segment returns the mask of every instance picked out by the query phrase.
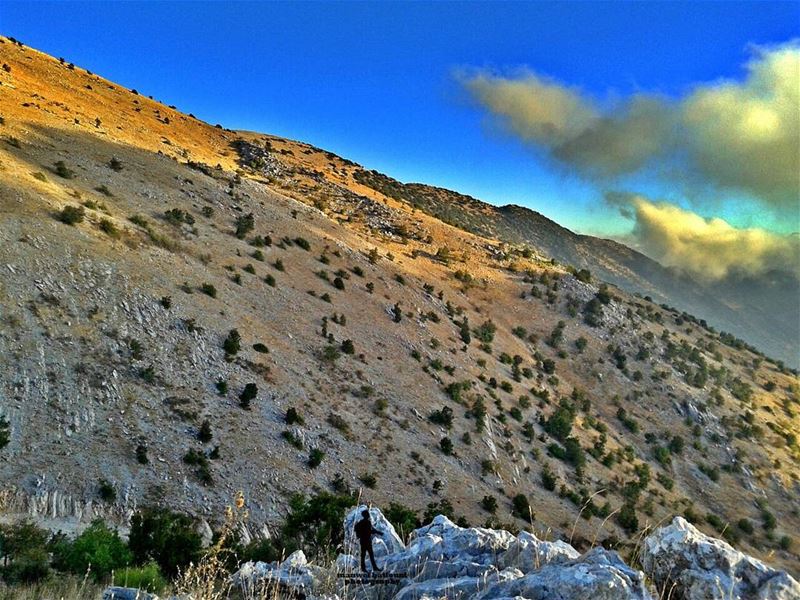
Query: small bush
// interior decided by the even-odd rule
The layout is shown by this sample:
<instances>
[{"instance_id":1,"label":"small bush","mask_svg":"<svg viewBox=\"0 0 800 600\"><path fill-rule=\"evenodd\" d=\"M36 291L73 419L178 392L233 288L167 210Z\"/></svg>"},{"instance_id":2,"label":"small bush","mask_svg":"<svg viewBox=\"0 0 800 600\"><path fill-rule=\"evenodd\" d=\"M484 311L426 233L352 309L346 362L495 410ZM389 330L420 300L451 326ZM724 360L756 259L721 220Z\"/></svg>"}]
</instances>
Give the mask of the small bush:
<instances>
[{"instance_id":1,"label":"small bush","mask_svg":"<svg viewBox=\"0 0 800 600\"><path fill-rule=\"evenodd\" d=\"M209 283L203 283L200 288L201 291L212 298L217 298L217 291L214 285Z\"/></svg>"},{"instance_id":2,"label":"small bush","mask_svg":"<svg viewBox=\"0 0 800 600\"><path fill-rule=\"evenodd\" d=\"M223 348L227 356L234 356L241 350L241 337L237 329L231 329L223 344Z\"/></svg>"},{"instance_id":3,"label":"small bush","mask_svg":"<svg viewBox=\"0 0 800 600\"><path fill-rule=\"evenodd\" d=\"M374 489L377 483L377 479L375 475L371 473L366 473L359 476L359 480L369 489Z\"/></svg>"},{"instance_id":4,"label":"small bush","mask_svg":"<svg viewBox=\"0 0 800 600\"><path fill-rule=\"evenodd\" d=\"M81 206L67 205L58 214L58 220L69 225L73 225L82 222L85 216L85 209Z\"/></svg>"},{"instance_id":5,"label":"small bush","mask_svg":"<svg viewBox=\"0 0 800 600\"><path fill-rule=\"evenodd\" d=\"M85 575L89 571L96 581L104 580L115 569L128 565L132 559L131 553L116 531L110 528L98 519L71 542L62 541L54 546L54 565L61 570L65 570L78 575Z\"/></svg>"},{"instance_id":6,"label":"small bush","mask_svg":"<svg viewBox=\"0 0 800 600\"><path fill-rule=\"evenodd\" d=\"M147 453L147 449L148 451L146 444L141 443L136 446L136 456L137 462L144 465L149 463L149 459Z\"/></svg>"},{"instance_id":7,"label":"small bush","mask_svg":"<svg viewBox=\"0 0 800 600\"><path fill-rule=\"evenodd\" d=\"M305 423L303 418L293 406L287 409L285 417L285 422L289 425L295 424L302 425Z\"/></svg>"},{"instance_id":8,"label":"small bush","mask_svg":"<svg viewBox=\"0 0 800 600\"><path fill-rule=\"evenodd\" d=\"M485 510L491 514L493 514L496 512L498 505L496 498L492 496L486 495L481 501L481 507Z\"/></svg>"},{"instance_id":9,"label":"small bush","mask_svg":"<svg viewBox=\"0 0 800 600\"><path fill-rule=\"evenodd\" d=\"M202 549L202 541L192 517L160 508L145 509L134 514L132 518L128 544L136 563L145 564L153 561L157 563L163 573L169 577L174 577L177 573L191 562L196 562Z\"/></svg>"},{"instance_id":10,"label":"small bush","mask_svg":"<svg viewBox=\"0 0 800 600\"><path fill-rule=\"evenodd\" d=\"M512 498L512 513L519 518L528 521L532 520L532 514L529 502L527 497L525 494L519 493Z\"/></svg>"},{"instance_id":11,"label":"small bush","mask_svg":"<svg viewBox=\"0 0 800 600\"><path fill-rule=\"evenodd\" d=\"M119 238L120 234L119 230L113 222L106 218L104 218L99 221L98 228L110 237L115 238Z\"/></svg>"},{"instance_id":12,"label":"small bush","mask_svg":"<svg viewBox=\"0 0 800 600\"><path fill-rule=\"evenodd\" d=\"M313 448L310 452L307 462L308 466L313 469L320 465L325 456L324 452L318 448Z\"/></svg>"},{"instance_id":13,"label":"small bush","mask_svg":"<svg viewBox=\"0 0 800 600\"><path fill-rule=\"evenodd\" d=\"M66 179L70 179L74 178L75 174L72 170L67 167L64 161L57 161L54 165L54 171L58 176Z\"/></svg>"},{"instance_id":14,"label":"small bush","mask_svg":"<svg viewBox=\"0 0 800 600\"><path fill-rule=\"evenodd\" d=\"M239 239L244 239L247 233L248 233L254 229L254 217L252 213L238 217L235 222L235 236Z\"/></svg>"},{"instance_id":15,"label":"small bush","mask_svg":"<svg viewBox=\"0 0 800 600\"><path fill-rule=\"evenodd\" d=\"M108 167L117 172L118 172L124 169L122 162L115 157L112 157L108 163Z\"/></svg>"},{"instance_id":16,"label":"small bush","mask_svg":"<svg viewBox=\"0 0 800 600\"><path fill-rule=\"evenodd\" d=\"M160 570L158 565L154 562L150 562L142 566L132 567L125 567L114 572L114 579L115 583L121 586L135 589L155 594L159 594L167 587L167 582Z\"/></svg>"},{"instance_id":17,"label":"small bush","mask_svg":"<svg viewBox=\"0 0 800 600\"><path fill-rule=\"evenodd\" d=\"M106 502L114 502L116 499L116 491L113 486L109 481L105 479L101 479L98 484L98 493L101 499Z\"/></svg>"},{"instance_id":18,"label":"small bush","mask_svg":"<svg viewBox=\"0 0 800 600\"><path fill-rule=\"evenodd\" d=\"M210 422L207 418L202 423L197 435L198 440L202 443L206 443L210 442L213 436Z\"/></svg>"},{"instance_id":19,"label":"small bush","mask_svg":"<svg viewBox=\"0 0 800 600\"><path fill-rule=\"evenodd\" d=\"M101 185L97 187L96 186L95 190L100 193L108 197L113 197L114 195L107 187L106 185Z\"/></svg>"},{"instance_id":20,"label":"small bush","mask_svg":"<svg viewBox=\"0 0 800 600\"><path fill-rule=\"evenodd\" d=\"M257 385L254 383L248 383L244 388L239 397L241 407L247 410L249 410L252 399L253 400L257 397L258 391Z\"/></svg>"},{"instance_id":21,"label":"small bush","mask_svg":"<svg viewBox=\"0 0 800 600\"><path fill-rule=\"evenodd\" d=\"M172 225L179 226L183 224L194 225L195 221L194 217L188 212L178 208L173 208L165 211L164 216L165 220Z\"/></svg>"},{"instance_id":22,"label":"small bush","mask_svg":"<svg viewBox=\"0 0 800 600\"><path fill-rule=\"evenodd\" d=\"M439 446L441 451L446 455L452 455L454 446L452 440L448 437L443 437L440 441Z\"/></svg>"}]
</instances>

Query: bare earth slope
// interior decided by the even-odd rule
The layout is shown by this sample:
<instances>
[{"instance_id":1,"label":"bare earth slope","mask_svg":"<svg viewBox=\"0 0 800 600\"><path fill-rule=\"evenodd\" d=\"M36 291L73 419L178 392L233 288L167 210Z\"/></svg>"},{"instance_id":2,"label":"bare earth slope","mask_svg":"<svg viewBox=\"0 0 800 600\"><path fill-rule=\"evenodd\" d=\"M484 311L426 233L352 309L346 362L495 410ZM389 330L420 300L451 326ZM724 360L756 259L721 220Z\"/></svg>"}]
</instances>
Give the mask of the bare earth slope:
<instances>
[{"instance_id":1,"label":"bare earth slope","mask_svg":"<svg viewBox=\"0 0 800 600\"><path fill-rule=\"evenodd\" d=\"M10 40L0 37L0 357L0 429L6 420L11 441L0 450L0 478L8 511L27 511L64 528L98 514L123 518L138 505L164 503L212 520L233 493L243 489L252 505L254 524L279 522L291 493L346 484L379 504L397 500L418 510L446 500L471 522L527 523L512 514L512 497L523 493L531 503L533 528L583 544L596 540L635 545L637 531L678 514L797 574L797 552L778 543L798 531L798 384L791 372L701 326L697 320L612 288L598 293L600 281L574 276L528 248L464 232L362 182L363 167L302 143L216 127ZM84 220L67 225L63 209L82 207ZM116 499L101 500L98 490L103 479L115 490ZM498 499L496 516L480 507L485 495ZM223 346L234 328L240 336L239 350ZM313 449L325 452L318 467L307 465ZM197 439L204 420L211 427L211 441ZM303 422L286 423L288 408L295 408ZM749 518L756 531L736 524Z\"/></svg>"}]
</instances>

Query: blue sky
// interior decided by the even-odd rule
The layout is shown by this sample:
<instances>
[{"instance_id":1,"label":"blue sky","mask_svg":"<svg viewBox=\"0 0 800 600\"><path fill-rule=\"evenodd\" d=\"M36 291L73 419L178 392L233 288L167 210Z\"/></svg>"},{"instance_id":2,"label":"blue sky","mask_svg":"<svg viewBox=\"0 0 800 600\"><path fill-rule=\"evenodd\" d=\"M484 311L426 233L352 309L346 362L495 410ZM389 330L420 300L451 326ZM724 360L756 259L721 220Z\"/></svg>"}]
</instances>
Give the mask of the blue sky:
<instances>
[{"instance_id":1,"label":"blue sky","mask_svg":"<svg viewBox=\"0 0 800 600\"><path fill-rule=\"evenodd\" d=\"M495 126L495 120L465 90L454 75L465 70L511 73L524 67L596 98L623 97L642 91L678 98L699 83L742 78L751 45L769 46L800 37L800 3L674 2L442 3L363 3L15 2L3 0L0 6L0 31L46 52L68 60L215 124L272 133L309 142L406 181L419 181L451 188L497 204L514 203L533 208L575 230L618 235L631 225L602 202L604 186L551 159L546 152ZM704 208L706 217L715 211L737 226L758 225L780 231L788 227L778 213L763 211L745 194L726 192L725 200ZM681 190L638 172L624 181L626 188L685 205Z\"/></svg>"}]
</instances>

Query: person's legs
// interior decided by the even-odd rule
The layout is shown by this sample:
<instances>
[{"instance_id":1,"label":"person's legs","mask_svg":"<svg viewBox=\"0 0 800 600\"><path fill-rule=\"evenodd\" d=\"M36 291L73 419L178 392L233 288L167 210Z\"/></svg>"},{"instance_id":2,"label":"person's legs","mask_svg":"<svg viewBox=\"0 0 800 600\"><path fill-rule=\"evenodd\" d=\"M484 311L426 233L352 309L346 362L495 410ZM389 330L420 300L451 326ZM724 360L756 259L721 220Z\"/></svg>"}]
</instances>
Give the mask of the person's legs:
<instances>
[{"instance_id":1,"label":"person's legs","mask_svg":"<svg viewBox=\"0 0 800 600\"><path fill-rule=\"evenodd\" d=\"M360 560L361 568L362 572L366 572L366 566L365 559L367 551L367 547L362 541L361 545L360 554Z\"/></svg>"},{"instance_id":2,"label":"person's legs","mask_svg":"<svg viewBox=\"0 0 800 600\"><path fill-rule=\"evenodd\" d=\"M371 543L368 547L369 556L373 570L377 572L382 570L378 568L375 559L372 545Z\"/></svg>"}]
</instances>

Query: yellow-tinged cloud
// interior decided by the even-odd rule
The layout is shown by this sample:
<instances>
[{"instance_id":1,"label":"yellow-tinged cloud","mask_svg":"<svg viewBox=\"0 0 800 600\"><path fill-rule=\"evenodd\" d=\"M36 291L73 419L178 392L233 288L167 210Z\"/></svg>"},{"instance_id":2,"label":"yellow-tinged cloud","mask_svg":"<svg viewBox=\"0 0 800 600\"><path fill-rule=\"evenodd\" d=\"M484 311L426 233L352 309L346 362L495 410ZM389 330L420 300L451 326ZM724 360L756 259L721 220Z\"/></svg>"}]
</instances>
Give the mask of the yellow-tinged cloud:
<instances>
[{"instance_id":1,"label":"yellow-tinged cloud","mask_svg":"<svg viewBox=\"0 0 800 600\"><path fill-rule=\"evenodd\" d=\"M758 228L738 229L719 218L705 218L695 213L665 202L654 202L642 196L616 193L608 196L609 201L618 206L636 221L632 234L635 243L642 251L665 265L677 267L697 276L710 280L719 280L731 275L757 276L772 270L790 271L797 274L800 267L800 238L797 234L781 235Z\"/></svg>"},{"instance_id":2,"label":"yellow-tinged cloud","mask_svg":"<svg viewBox=\"0 0 800 600\"><path fill-rule=\"evenodd\" d=\"M793 46L770 51L761 51L748 66L748 78L741 84L725 82L713 86L697 88L681 105L682 118L689 133L688 145L695 165L702 174L717 184L741 188L769 201L797 203L800 199L800 48Z\"/></svg>"},{"instance_id":3,"label":"yellow-tinged cloud","mask_svg":"<svg viewBox=\"0 0 800 600\"><path fill-rule=\"evenodd\" d=\"M522 139L548 151L553 158L575 167L586 175L605 178L634 173L662 161L660 166L669 165L670 173L716 186L743 190L764 201L781 208L795 207L800 199L800 45L792 43L774 50L756 49L754 58L747 66L747 75L743 82L723 81L696 87L683 98L671 101L657 95L639 94L609 107L603 107L579 91L542 78L530 72L514 77L504 77L483 73L463 78L463 83L475 99Z\"/></svg>"}]
</instances>

